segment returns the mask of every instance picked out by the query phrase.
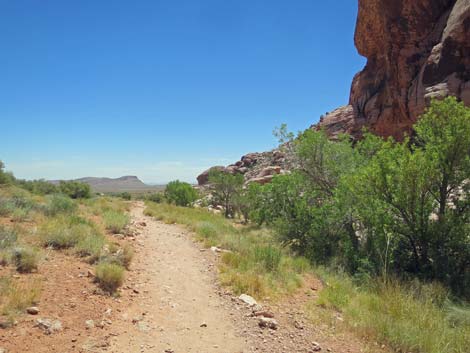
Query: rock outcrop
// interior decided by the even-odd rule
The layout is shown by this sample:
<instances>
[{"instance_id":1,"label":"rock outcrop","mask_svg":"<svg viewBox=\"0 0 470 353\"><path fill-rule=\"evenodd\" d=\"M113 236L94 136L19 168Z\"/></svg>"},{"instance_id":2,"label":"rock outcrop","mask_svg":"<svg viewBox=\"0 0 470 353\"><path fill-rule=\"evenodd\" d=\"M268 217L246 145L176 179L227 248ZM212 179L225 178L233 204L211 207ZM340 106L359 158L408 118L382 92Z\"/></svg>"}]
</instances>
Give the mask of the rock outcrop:
<instances>
[{"instance_id":1,"label":"rock outcrop","mask_svg":"<svg viewBox=\"0 0 470 353\"><path fill-rule=\"evenodd\" d=\"M413 125L431 99L451 95L458 96L465 104L470 105L470 0L359 0L359 10L355 35L355 44L359 53L367 58L367 63L364 69L354 77L351 89L349 105L335 110L322 119L316 127L323 127L333 137L342 131L359 137L364 126L380 136L392 136L399 139L406 133L410 133Z\"/></svg>"},{"instance_id":2,"label":"rock outcrop","mask_svg":"<svg viewBox=\"0 0 470 353\"><path fill-rule=\"evenodd\" d=\"M281 150L279 149L275 149L271 151L259 153L250 153L243 156L237 162L226 167L219 166L213 167L203 172L197 178L199 186L207 185L209 174L212 170L220 171L232 174L243 174L246 182L256 182L262 184L270 182L274 175L283 173L287 170L291 169L293 158L290 157L288 149Z\"/></svg>"},{"instance_id":3,"label":"rock outcrop","mask_svg":"<svg viewBox=\"0 0 470 353\"><path fill-rule=\"evenodd\" d=\"M317 129L324 128L332 139L341 133L347 133L359 139L364 127L381 136L392 136L399 140L406 134L411 134L413 125L432 99L452 95L457 97L470 107L470 0L359 0L359 9L355 35L355 44L359 53L367 58L367 63L364 69L355 76L352 83L349 104L333 111L320 119L320 123L311 127ZM247 154L236 163L223 169L230 173L243 173L247 182L253 181L263 184L269 182L274 175L295 168L292 156L285 155L279 149L268 152ZM203 173L198 179L200 185L208 182Z\"/></svg>"}]
</instances>

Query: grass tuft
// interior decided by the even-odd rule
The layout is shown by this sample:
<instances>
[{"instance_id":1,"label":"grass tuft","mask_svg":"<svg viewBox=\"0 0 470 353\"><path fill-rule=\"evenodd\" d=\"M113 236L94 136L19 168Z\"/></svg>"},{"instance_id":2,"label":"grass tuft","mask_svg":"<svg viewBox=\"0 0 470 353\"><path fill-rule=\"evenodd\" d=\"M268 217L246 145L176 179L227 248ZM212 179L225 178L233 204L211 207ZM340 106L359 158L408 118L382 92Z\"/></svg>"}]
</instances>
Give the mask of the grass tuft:
<instances>
[{"instance_id":1,"label":"grass tuft","mask_svg":"<svg viewBox=\"0 0 470 353\"><path fill-rule=\"evenodd\" d=\"M28 307L36 303L39 297L41 289L40 282L38 281L19 282L3 277L0 280L0 313L8 317L12 318L18 314L23 312Z\"/></svg>"},{"instance_id":2,"label":"grass tuft","mask_svg":"<svg viewBox=\"0 0 470 353\"><path fill-rule=\"evenodd\" d=\"M110 231L115 234L122 233L129 222L129 216L125 213L121 211L113 210L108 210L103 213L103 218L106 229Z\"/></svg>"},{"instance_id":3,"label":"grass tuft","mask_svg":"<svg viewBox=\"0 0 470 353\"><path fill-rule=\"evenodd\" d=\"M320 292L317 304L327 308L331 308L343 313L349 326L361 335L380 342L386 343L398 351L429 353L461 353L468 352L468 344L470 340L470 323L468 319L469 312L467 307L458 308L454 304L449 308L449 299L441 285L433 284L422 285L415 282L407 285L394 281L390 281L386 284L378 282L375 286L362 288L355 286L351 278L345 275L332 274L322 270L320 272L326 283L326 287Z\"/></svg>"},{"instance_id":4,"label":"grass tuft","mask_svg":"<svg viewBox=\"0 0 470 353\"><path fill-rule=\"evenodd\" d=\"M110 293L115 293L118 288L123 284L124 278L124 268L116 263L112 263L102 262L96 266L96 280L102 289Z\"/></svg>"}]
</instances>

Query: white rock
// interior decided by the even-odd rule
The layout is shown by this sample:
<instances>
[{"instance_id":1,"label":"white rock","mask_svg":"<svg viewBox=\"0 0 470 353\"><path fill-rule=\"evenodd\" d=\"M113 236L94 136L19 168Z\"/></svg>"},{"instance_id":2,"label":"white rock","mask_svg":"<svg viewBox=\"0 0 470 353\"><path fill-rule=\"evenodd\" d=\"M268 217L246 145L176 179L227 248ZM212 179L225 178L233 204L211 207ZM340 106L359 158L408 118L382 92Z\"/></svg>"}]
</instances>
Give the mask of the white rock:
<instances>
[{"instance_id":1,"label":"white rock","mask_svg":"<svg viewBox=\"0 0 470 353\"><path fill-rule=\"evenodd\" d=\"M60 321L56 320L53 321L49 319L43 319L41 318L36 320L36 326L40 328L42 330L47 334L51 334L62 330L62 325Z\"/></svg>"},{"instance_id":2,"label":"white rock","mask_svg":"<svg viewBox=\"0 0 470 353\"><path fill-rule=\"evenodd\" d=\"M38 308L33 306L34 307L28 307L26 310L27 313L33 315L37 315L39 313L39 309Z\"/></svg>"},{"instance_id":3,"label":"white rock","mask_svg":"<svg viewBox=\"0 0 470 353\"><path fill-rule=\"evenodd\" d=\"M95 324L93 320L86 320L85 323L87 329L91 329L95 327Z\"/></svg>"},{"instance_id":4,"label":"white rock","mask_svg":"<svg viewBox=\"0 0 470 353\"><path fill-rule=\"evenodd\" d=\"M239 296L239 299L245 303L249 306L251 307L252 306L258 305L256 300L252 297L248 295L244 294L243 294Z\"/></svg>"}]
</instances>

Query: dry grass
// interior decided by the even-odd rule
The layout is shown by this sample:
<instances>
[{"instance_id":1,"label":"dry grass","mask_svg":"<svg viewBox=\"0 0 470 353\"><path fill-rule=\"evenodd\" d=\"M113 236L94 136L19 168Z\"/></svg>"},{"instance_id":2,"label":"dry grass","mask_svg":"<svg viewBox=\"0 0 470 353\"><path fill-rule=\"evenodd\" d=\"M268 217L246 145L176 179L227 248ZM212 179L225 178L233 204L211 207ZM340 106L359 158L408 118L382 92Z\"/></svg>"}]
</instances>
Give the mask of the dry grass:
<instances>
[{"instance_id":1,"label":"dry grass","mask_svg":"<svg viewBox=\"0 0 470 353\"><path fill-rule=\"evenodd\" d=\"M26 282L20 282L5 278L0 278L0 313L8 318L12 319L17 315L24 312L26 308L36 303L39 297L41 290L41 283L37 280L30 280Z\"/></svg>"},{"instance_id":2,"label":"dry grass","mask_svg":"<svg viewBox=\"0 0 470 353\"><path fill-rule=\"evenodd\" d=\"M121 286L124 280L124 275L125 269L121 266L115 263L110 263L104 262L97 265L96 270L96 280L102 289L110 293L115 293L117 289Z\"/></svg>"},{"instance_id":3,"label":"dry grass","mask_svg":"<svg viewBox=\"0 0 470 353\"><path fill-rule=\"evenodd\" d=\"M316 306L310 307L310 312L316 316L323 310L323 316L340 311L344 317L346 325L363 337L367 337L372 341L379 341L389 345L397 351L427 353L467 353L470 342L470 319L469 321L470 310L463 306L457 306L450 302L447 291L441 285L433 284L422 285L416 282L406 285L397 281L380 282L364 287L359 287L346 275L334 274L324 270L318 270L319 275L326 281L326 286L320 293ZM331 323L335 324L332 318Z\"/></svg>"},{"instance_id":4,"label":"dry grass","mask_svg":"<svg viewBox=\"0 0 470 353\"><path fill-rule=\"evenodd\" d=\"M122 233L129 222L130 221L129 216L125 213L121 211L115 210L108 210L102 213L103 219L106 229L115 234Z\"/></svg>"}]
</instances>

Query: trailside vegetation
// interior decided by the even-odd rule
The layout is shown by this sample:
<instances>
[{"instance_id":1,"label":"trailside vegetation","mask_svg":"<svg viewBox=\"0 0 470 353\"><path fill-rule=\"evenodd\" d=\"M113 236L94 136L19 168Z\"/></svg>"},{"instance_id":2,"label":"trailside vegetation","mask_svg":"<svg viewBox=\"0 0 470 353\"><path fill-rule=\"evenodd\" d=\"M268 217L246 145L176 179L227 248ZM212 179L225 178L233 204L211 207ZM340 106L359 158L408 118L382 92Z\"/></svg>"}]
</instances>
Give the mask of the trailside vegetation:
<instances>
[{"instance_id":1,"label":"trailside vegetation","mask_svg":"<svg viewBox=\"0 0 470 353\"><path fill-rule=\"evenodd\" d=\"M340 136L337 141L331 141L323 131L306 130L293 141L300 169L290 175L274 177L272 183L263 186L253 185L250 215L253 221L270 225L275 229L280 240L317 265L333 265L359 277L378 276L385 278L395 276L405 279L417 278L426 281L438 281L449 287L458 296L470 299L470 153L470 109L452 97L441 101L434 101L415 126L416 136L397 142L390 138L385 140L367 133L361 141L354 143L346 136Z\"/></svg>"},{"instance_id":2,"label":"trailside vegetation","mask_svg":"<svg viewBox=\"0 0 470 353\"><path fill-rule=\"evenodd\" d=\"M174 204L178 206L190 206L198 198L198 194L191 184L177 180L169 182L167 185L164 192L165 198L168 202Z\"/></svg>"}]
</instances>

